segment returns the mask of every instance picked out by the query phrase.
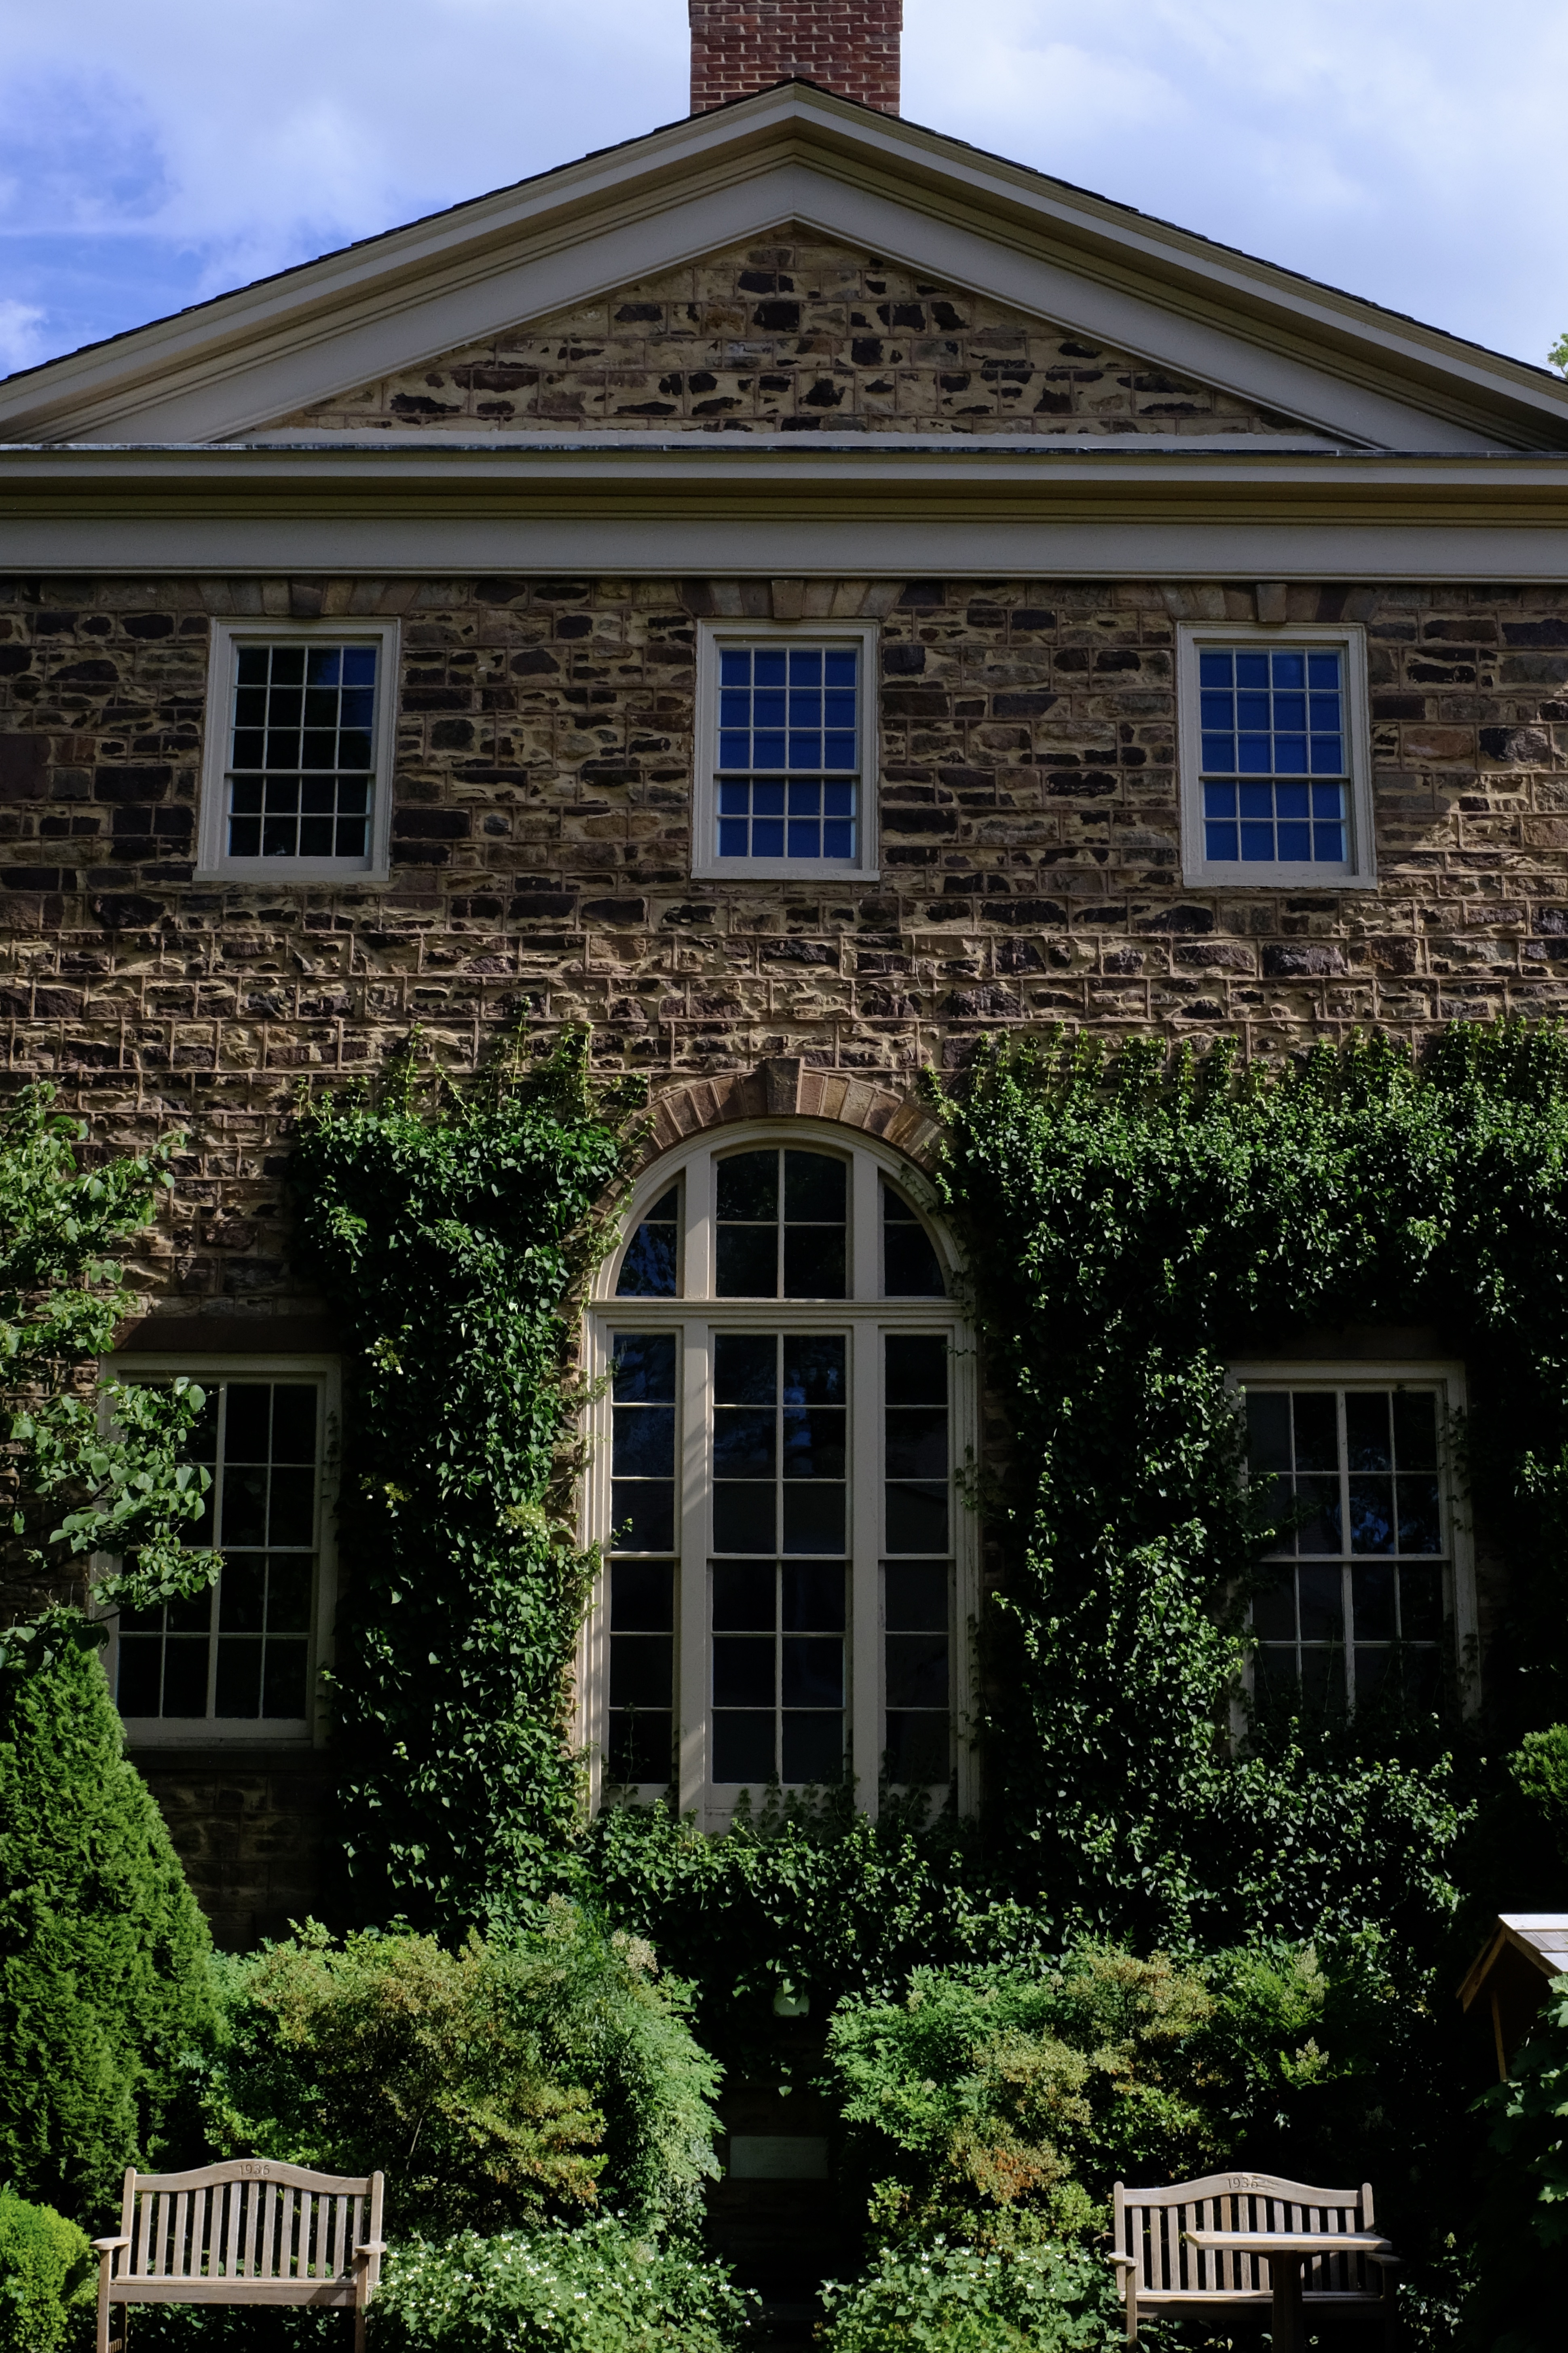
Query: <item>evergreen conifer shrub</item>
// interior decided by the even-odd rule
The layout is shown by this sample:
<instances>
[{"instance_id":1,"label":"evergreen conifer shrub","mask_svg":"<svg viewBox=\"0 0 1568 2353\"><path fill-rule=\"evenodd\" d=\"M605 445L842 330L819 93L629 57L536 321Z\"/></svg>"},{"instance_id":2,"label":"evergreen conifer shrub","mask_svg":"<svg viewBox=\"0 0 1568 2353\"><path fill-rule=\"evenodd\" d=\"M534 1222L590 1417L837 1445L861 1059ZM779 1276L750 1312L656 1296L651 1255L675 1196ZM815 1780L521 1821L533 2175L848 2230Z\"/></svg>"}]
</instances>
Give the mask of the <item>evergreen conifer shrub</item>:
<instances>
[{"instance_id":1,"label":"evergreen conifer shrub","mask_svg":"<svg viewBox=\"0 0 1568 2353\"><path fill-rule=\"evenodd\" d=\"M207 1931L151 1794L121 1751L121 1732L98 1655L69 1645L37 1672L0 1676L0 2177L25 2194L78 2212L105 2210L126 2165L146 2161L155 2148L178 2055L205 2023Z\"/></svg>"}]
</instances>

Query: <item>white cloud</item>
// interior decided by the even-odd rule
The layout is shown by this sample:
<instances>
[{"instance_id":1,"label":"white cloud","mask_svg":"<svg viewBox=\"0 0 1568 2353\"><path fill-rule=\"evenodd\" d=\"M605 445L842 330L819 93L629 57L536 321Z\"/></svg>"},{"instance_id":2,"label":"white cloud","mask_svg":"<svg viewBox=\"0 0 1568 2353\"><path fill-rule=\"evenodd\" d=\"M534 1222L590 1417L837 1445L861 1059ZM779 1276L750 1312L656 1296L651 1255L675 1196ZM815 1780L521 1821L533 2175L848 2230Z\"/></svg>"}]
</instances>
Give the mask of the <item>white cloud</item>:
<instances>
[{"instance_id":1,"label":"white cloud","mask_svg":"<svg viewBox=\"0 0 1568 2353\"><path fill-rule=\"evenodd\" d=\"M45 315L44 310L10 299L0 299L0 372L11 372L33 365L47 355L47 345L42 331Z\"/></svg>"}]
</instances>

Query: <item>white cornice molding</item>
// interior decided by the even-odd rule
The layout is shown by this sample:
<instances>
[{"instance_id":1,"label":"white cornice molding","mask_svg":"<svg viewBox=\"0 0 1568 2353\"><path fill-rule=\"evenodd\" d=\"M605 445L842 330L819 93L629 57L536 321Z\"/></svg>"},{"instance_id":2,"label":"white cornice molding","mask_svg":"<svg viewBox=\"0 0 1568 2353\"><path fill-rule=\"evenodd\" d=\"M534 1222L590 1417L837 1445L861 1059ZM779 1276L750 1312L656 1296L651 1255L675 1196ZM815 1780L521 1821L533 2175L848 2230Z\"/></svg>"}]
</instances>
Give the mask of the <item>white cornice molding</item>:
<instances>
[{"instance_id":1,"label":"white cornice molding","mask_svg":"<svg viewBox=\"0 0 1568 2353\"><path fill-rule=\"evenodd\" d=\"M937 134L799 85L788 85L447 211L0 385L0 431L17 438L229 438L336 391L793 221L850 240L1291 414L1326 432L1386 447L1568 446L1568 391L1552 377Z\"/></svg>"},{"instance_id":2,"label":"white cornice molding","mask_svg":"<svg viewBox=\"0 0 1568 2353\"><path fill-rule=\"evenodd\" d=\"M679 446L403 448L17 448L0 449L0 567L9 572L426 575L564 571L770 577L972 574L1032 577L1289 578L1560 580L1568 575L1568 458L1152 453L1116 443L1100 450L905 448L868 440L852 446L747 448L727 436Z\"/></svg>"}]
</instances>

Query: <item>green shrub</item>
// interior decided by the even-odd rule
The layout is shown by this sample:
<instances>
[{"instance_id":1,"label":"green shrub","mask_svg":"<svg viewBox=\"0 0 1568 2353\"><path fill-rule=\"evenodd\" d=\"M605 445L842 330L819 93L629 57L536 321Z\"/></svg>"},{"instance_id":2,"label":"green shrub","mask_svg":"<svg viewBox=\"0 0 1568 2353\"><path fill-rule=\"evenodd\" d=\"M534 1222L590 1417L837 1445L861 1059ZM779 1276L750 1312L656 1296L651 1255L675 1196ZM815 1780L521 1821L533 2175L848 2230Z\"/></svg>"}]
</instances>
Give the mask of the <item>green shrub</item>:
<instances>
[{"instance_id":1,"label":"green shrub","mask_svg":"<svg viewBox=\"0 0 1568 2353\"><path fill-rule=\"evenodd\" d=\"M37 1672L0 1676L0 2173L19 2191L72 2211L100 2208L113 2196L124 2167L154 2156L180 2053L209 2017L205 1928L152 1796L121 1752L121 1730L98 1656L70 1645Z\"/></svg>"},{"instance_id":2,"label":"green shrub","mask_svg":"<svg viewBox=\"0 0 1568 2353\"><path fill-rule=\"evenodd\" d=\"M507 2233L488 2240L468 2232L438 2245L419 2242L395 2249L387 2260L376 2308L376 2334L395 2353L426 2353L426 2348L506 2348L506 2353L721 2353L739 2343L752 2299L731 2286L725 2268L644 2238L616 2215L605 2214L571 2230Z\"/></svg>"},{"instance_id":3,"label":"green shrub","mask_svg":"<svg viewBox=\"0 0 1568 2353\"><path fill-rule=\"evenodd\" d=\"M221 2154L256 2154L344 2172L386 2171L389 2214L444 2230L498 2228L594 2205L605 2188L646 2222L690 2220L703 2179L713 2172L715 2071L687 2027L685 1988L658 1978L652 1950L624 1936L608 1936L574 1905L554 1899L538 1933L485 1942L475 1936L456 1954L412 1932L352 1934L340 1944L314 1924L256 1956L216 1961L224 2015L200 2087L209 2137Z\"/></svg>"},{"instance_id":4,"label":"green shrub","mask_svg":"<svg viewBox=\"0 0 1568 2353\"><path fill-rule=\"evenodd\" d=\"M53 2353L65 2343L73 2307L92 2303L96 2263L86 2233L50 2207L28 2203L8 2189L0 2189L0 2353Z\"/></svg>"},{"instance_id":5,"label":"green shrub","mask_svg":"<svg viewBox=\"0 0 1568 2353\"><path fill-rule=\"evenodd\" d=\"M1095 2253L1047 2243L985 2249L952 2244L942 2235L922 2248L883 2249L864 2277L849 2285L829 2283L824 2289L826 2353L1110 2353L1123 2342L1123 2326L1110 2267Z\"/></svg>"},{"instance_id":6,"label":"green shrub","mask_svg":"<svg viewBox=\"0 0 1568 2353\"><path fill-rule=\"evenodd\" d=\"M1059 1968L1001 1966L959 1971L915 1970L901 2001L848 2000L830 2020L827 2054L851 2131L849 2159L871 2186L870 2218L879 2236L926 2238L935 2230L985 2245L1080 2234L1100 2223L1113 2179L1143 2184L1231 2165L1299 2169L1310 2150L1331 2170L1343 2169L1347 2147L1364 2154L1369 2132L1353 2102L1365 2085L1375 2098L1384 2087L1371 2063L1394 2042L1401 1994L1380 1970L1378 1947L1363 1941L1324 1965L1312 1948L1279 1945L1231 1951L1181 1967L1162 1954L1146 1960L1093 1941L1075 1947Z\"/></svg>"},{"instance_id":7,"label":"green shrub","mask_svg":"<svg viewBox=\"0 0 1568 2353\"><path fill-rule=\"evenodd\" d=\"M1560 1724L1525 1735L1521 1749L1510 1759L1510 1770L1521 1794L1547 1828L1557 1847L1560 1859L1568 1863L1568 1725Z\"/></svg>"}]
</instances>

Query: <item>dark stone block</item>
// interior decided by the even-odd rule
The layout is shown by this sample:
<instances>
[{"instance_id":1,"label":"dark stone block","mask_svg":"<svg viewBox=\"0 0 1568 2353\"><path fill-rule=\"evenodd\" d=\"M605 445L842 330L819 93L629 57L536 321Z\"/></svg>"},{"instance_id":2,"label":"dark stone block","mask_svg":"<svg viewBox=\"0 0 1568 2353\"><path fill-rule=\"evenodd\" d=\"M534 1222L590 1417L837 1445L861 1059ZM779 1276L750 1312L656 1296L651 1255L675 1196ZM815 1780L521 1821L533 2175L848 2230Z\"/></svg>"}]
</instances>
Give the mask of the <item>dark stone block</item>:
<instances>
[{"instance_id":1,"label":"dark stone block","mask_svg":"<svg viewBox=\"0 0 1568 2353\"><path fill-rule=\"evenodd\" d=\"M1000 691L992 698L992 713L996 719L1025 718L1047 713L1061 698L1056 693L1041 690Z\"/></svg>"},{"instance_id":2,"label":"dark stone block","mask_svg":"<svg viewBox=\"0 0 1568 2353\"><path fill-rule=\"evenodd\" d=\"M45 798L47 795L47 780L48 738L41 734L0 734L0 801L12 802Z\"/></svg>"},{"instance_id":3,"label":"dark stone block","mask_svg":"<svg viewBox=\"0 0 1568 2353\"><path fill-rule=\"evenodd\" d=\"M172 765L146 765L94 769L93 797L101 802L130 804L162 801L174 777Z\"/></svg>"},{"instance_id":4,"label":"dark stone block","mask_svg":"<svg viewBox=\"0 0 1568 2353\"><path fill-rule=\"evenodd\" d=\"M576 911L576 900L572 894L548 892L541 889L513 898L507 910L510 920L535 921L547 920L560 921L572 919Z\"/></svg>"},{"instance_id":5,"label":"dark stone block","mask_svg":"<svg viewBox=\"0 0 1568 2353\"><path fill-rule=\"evenodd\" d=\"M646 922L646 902L640 898L601 898L583 902L581 912L584 920L599 923L615 927L639 927Z\"/></svg>"},{"instance_id":6,"label":"dark stone block","mask_svg":"<svg viewBox=\"0 0 1568 2353\"><path fill-rule=\"evenodd\" d=\"M64 887L60 869L32 867L19 867L0 870L0 885L8 891L57 892Z\"/></svg>"},{"instance_id":7,"label":"dark stone block","mask_svg":"<svg viewBox=\"0 0 1568 2353\"><path fill-rule=\"evenodd\" d=\"M174 633L175 625L174 616L154 613L126 616L121 623L126 634L135 639L148 641L164 638Z\"/></svg>"},{"instance_id":8,"label":"dark stone block","mask_svg":"<svg viewBox=\"0 0 1568 2353\"><path fill-rule=\"evenodd\" d=\"M1213 932L1215 920L1210 909L1188 904L1179 904L1152 916L1141 918L1135 926L1140 933L1201 934Z\"/></svg>"},{"instance_id":9,"label":"dark stone block","mask_svg":"<svg viewBox=\"0 0 1568 2353\"><path fill-rule=\"evenodd\" d=\"M1065 928L1067 922L1066 909L1062 903L1041 899L1020 899L1009 902L987 902L986 913L988 920L1021 929L1042 929Z\"/></svg>"},{"instance_id":10,"label":"dark stone block","mask_svg":"<svg viewBox=\"0 0 1568 2353\"><path fill-rule=\"evenodd\" d=\"M472 691L467 688L416 687L405 689L402 698L402 710L408 714L439 712L467 712L472 709Z\"/></svg>"},{"instance_id":11,"label":"dark stone block","mask_svg":"<svg viewBox=\"0 0 1568 2353\"><path fill-rule=\"evenodd\" d=\"M107 930L119 931L151 927L169 912L165 902L137 893L114 893L93 899L90 903L96 919Z\"/></svg>"},{"instance_id":12,"label":"dark stone block","mask_svg":"<svg viewBox=\"0 0 1568 2353\"><path fill-rule=\"evenodd\" d=\"M119 683L119 670L114 663L106 659L87 659L66 666L54 673L54 682L84 685L113 685Z\"/></svg>"},{"instance_id":13,"label":"dark stone block","mask_svg":"<svg viewBox=\"0 0 1568 2353\"><path fill-rule=\"evenodd\" d=\"M1296 944L1271 944L1264 948L1263 970L1267 976L1280 978L1342 976L1348 969L1342 952L1336 944L1313 943Z\"/></svg>"},{"instance_id":14,"label":"dark stone block","mask_svg":"<svg viewBox=\"0 0 1568 2353\"><path fill-rule=\"evenodd\" d=\"M934 834L950 837L957 833L959 822L956 812L931 808L904 809L884 807L881 817L882 830L886 833L914 835Z\"/></svg>"},{"instance_id":15,"label":"dark stone block","mask_svg":"<svg viewBox=\"0 0 1568 2353\"><path fill-rule=\"evenodd\" d=\"M949 701L946 691L933 685L888 688L882 691L882 711L887 716L942 719L948 717Z\"/></svg>"},{"instance_id":16,"label":"dark stone block","mask_svg":"<svg viewBox=\"0 0 1568 2353\"><path fill-rule=\"evenodd\" d=\"M400 839L453 839L468 838L471 830L471 819L468 812L445 809L423 810L398 808L394 812L393 834Z\"/></svg>"},{"instance_id":17,"label":"dark stone block","mask_svg":"<svg viewBox=\"0 0 1568 2353\"><path fill-rule=\"evenodd\" d=\"M882 670L886 676L907 676L917 675L924 671L927 659L927 649L921 644L886 644L882 650Z\"/></svg>"},{"instance_id":18,"label":"dark stone block","mask_svg":"<svg viewBox=\"0 0 1568 2353\"><path fill-rule=\"evenodd\" d=\"M752 313L752 323L764 331L794 334L799 332L801 317L801 304L795 301L775 300L761 301Z\"/></svg>"}]
</instances>

